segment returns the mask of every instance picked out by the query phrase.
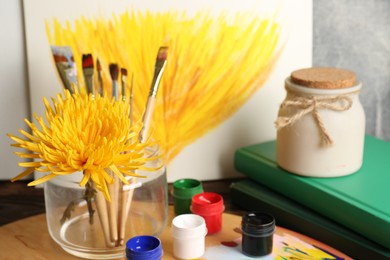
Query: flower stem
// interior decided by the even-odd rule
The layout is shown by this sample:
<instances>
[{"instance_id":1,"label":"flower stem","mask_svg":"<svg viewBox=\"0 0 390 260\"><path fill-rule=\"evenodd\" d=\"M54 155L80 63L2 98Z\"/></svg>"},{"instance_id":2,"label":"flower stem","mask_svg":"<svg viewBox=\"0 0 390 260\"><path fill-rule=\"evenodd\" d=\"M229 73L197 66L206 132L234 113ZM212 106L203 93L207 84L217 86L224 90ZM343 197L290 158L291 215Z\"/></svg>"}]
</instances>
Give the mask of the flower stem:
<instances>
[{"instance_id":1,"label":"flower stem","mask_svg":"<svg viewBox=\"0 0 390 260\"><path fill-rule=\"evenodd\" d=\"M78 204L74 201L70 202L64 212L62 217L60 221L61 225L64 224L67 219L70 219L72 211L74 211L75 207Z\"/></svg>"},{"instance_id":2,"label":"flower stem","mask_svg":"<svg viewBox=\"0 0 390 260\"><path fill-rule=\"evenodd\" d=\"M86 200L89 214L89 223L92 224L93 224L94 220L93 217L95 210L94 210L92 205L92 201L94 197L96 192L94 188L93 187L93 183L92 185L91 180L90 180L86 183L86 187L83 199Z\"/></svg>"}]
</instances>

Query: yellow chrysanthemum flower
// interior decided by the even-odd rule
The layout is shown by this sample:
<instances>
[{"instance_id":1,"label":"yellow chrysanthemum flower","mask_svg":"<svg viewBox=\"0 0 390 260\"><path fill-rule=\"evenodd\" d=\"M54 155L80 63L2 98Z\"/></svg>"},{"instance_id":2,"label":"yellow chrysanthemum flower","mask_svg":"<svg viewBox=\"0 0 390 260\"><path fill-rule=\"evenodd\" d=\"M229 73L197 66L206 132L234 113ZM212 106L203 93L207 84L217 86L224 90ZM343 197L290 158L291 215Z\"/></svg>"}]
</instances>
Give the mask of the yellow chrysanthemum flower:
<instances>
[{"instance_id":1,"label":"yellow chrysanthemum flower","mask_svg":"<svg viewBox=\"0 0 390 260\"><path fill-rule=\"evenodd\" d=\"M45 97L44 101L46 112L46 121L41 117L34 115L37 125L25 119L25 121L31 130L31 134L23 130L18 131L26 138L24 139L8 133L8 136L17 143L11 145L27 150L27 152L15 152L19 157L34 159L28 162L20 162L19 166L28 168L11 181L18 180L36 171L49 173L43 177L29 183L29 186L40 184L60 175L65 175L80 171L84 173L79 185L84 186L91 180L97 188L105 194L106 199L110 201L107 184L112 184L116 175L123 183L128 184L125 176L143 177L134 173L136 169L148 170L144 163L157 158L146 158L144 151L146 147L152 145L149 141L142 143L138 142L138 135L141 128L139 124L132 127L129 116L129 103L125 101L116 101L110 97L93 96L82 92L78 92L72 95L65 89L64 95L58 94L56 99L52 97L53 107Z\"/></svg>"}]
</instances>

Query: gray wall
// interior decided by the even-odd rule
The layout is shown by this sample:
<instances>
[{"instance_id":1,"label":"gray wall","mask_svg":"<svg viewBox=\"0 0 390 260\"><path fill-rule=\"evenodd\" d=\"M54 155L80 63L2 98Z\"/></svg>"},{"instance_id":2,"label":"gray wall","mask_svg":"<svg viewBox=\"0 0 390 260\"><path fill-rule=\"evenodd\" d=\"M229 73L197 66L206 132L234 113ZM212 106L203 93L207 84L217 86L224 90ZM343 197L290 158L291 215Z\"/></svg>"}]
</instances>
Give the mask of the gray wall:
<instances>
[{"instance_id":1,"label":"gray wall","mask_svg":"<svg viewBox=\"0 0 390 260\"><path fill-rule=\"evenodd\" d=\"M17 166L20 159L12 153L17 150L10 146L11 140L6 135L6 133L18 134L18 129L28 130L23 120L30 117L29 106L29 98L27 78L27 69L25 48L24 41L22 2L21 0L0 0L0 33L1 37L0 58L0 145L0 179L6 179L11 178L23 171L23 168Z\"/></svg>"},{"instance_id":2,"label":"gray wall","mask_svg":"<svg viewBox=\"0 0 390 260\"><path fill-rule=\"evenodd\" d=\"M383 139L390 140L390 1L386 0L313 0L314 32L313 66L333 66L352 70L356 73L359 79L363 84L363 89L360 95L366 114L366 132Z\"/></svg>"}]
</instances>

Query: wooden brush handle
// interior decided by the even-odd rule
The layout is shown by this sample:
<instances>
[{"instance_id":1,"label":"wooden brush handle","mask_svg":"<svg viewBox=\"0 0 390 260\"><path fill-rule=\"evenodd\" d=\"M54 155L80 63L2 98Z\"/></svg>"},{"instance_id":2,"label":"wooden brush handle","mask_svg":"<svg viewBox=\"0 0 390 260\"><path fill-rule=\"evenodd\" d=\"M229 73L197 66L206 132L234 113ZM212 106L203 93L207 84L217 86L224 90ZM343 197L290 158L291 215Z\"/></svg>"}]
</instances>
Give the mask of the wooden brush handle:
<instances>
[{"instance_id":1,"label":"wooden brush handle","mask_svg":"<svg viewBox=\"0 0 390 260\"><path fill-rule=\"evenodd\" d=\"M124 244L125 234L126 223L128 218L128 215L130 210L134 189L134 188L128 189L130 190L125 190L123 189L124 185L122 185L122 189L121 193L122 195L121 199L121 203L119 219L119 245L123 245ZM133 185L135 182L135 178L131 178L129 181L129 185Z\"/></svg>"},{"instance_id":2,"label":"wooden brush handle","mask_svg":"<svg viewBox=\"0 0 390 260\"><path fill-rule=\"evenodd\" d=\"M114 177L115 179L113 184L108 185L108 189L110 194L111 200L111 202L107 202L108 214L109 221L110 233L111 240L115 245L118 239L118 227L117 223L118 211L118 199L119 185L119 181L118 179Z\"/></svg>"},{"instance_id":3,"label":"wooden brush handle","mask_svg":"<svg viewBox=\"0 0 390 260\"><path fill-rule=\"evenodd\" d=\"M111 241L110 236L110 232L108 218L106 202L106 200L102 192L96 189L95 201L96 205L97 211L100 221L103 231L105 240L108 247L114 247L114 245Z\"/></svg>"}]
</instances>

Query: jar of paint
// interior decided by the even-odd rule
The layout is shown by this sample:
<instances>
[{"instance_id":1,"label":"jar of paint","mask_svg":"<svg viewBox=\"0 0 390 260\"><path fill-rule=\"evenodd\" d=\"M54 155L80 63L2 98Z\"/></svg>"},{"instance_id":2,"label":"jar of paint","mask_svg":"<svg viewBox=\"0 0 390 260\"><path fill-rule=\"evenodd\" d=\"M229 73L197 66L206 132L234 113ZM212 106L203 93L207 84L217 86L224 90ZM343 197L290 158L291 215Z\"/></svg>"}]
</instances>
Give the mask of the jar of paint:
<instances>
[{"instance_id":1,"label":"jar of paint","mask_svg":"<svg viewBox=\"0 0 390 260\"><path fill-rule=\"evenodd\" d=\"M204 192L193 196L192 200L191 209L192 213L202 216L205 220L208 231L208 235L213 234L219 232L222 228L222 216L224 209L224 204L223 197L217 193L209 192Z\"/></svg>"},{"instance_id":2,"label":"jar of paint","mask_svg":"<svg viewBox=\"0 0 390 260\"><path fill-rule=\"evenodd\" d=\"M126 256L125 260L160 260L163 254L161 241L157 237L151 236L136 236L129 239L126 244L126 250L125 252Z\"/></svg>"},{"instance_id":3,"label":"jar of paint","mask_svg":"<svg viewBox=\"0 0 390 260\"><path fill-rule=\"evenodd\" d=\"M176 258L183 259L193 259L201 257L205 251L205 238L207 231L205 220L201 216L193 214L183 214L175 217L172 221L172 225L171 229L173 240L173 253Z\"/></svg>"},{"instance_id":4,"label":"jar of paint","mask_svg":"<svg viewBox=\"0 0 390 260\"><path fill-rule=\"evenodd\" d=\"M356 80L355 73L348 70L333 68L309 68L292 72L290 77L285 80L286 97L280 107L277 119L275 123L277 129L276 148L276 160L278 165L289 172L304 176L317 177L333 177L342 176L354 173L361 167L363 160L365 125L365 116L363 108L359 100L359 94L362 84Z\"/></svg>"},{"instance_id":5,"label":"jar of paint","mask_svg":"<svg viewBox=\"0 0 390 260\"><path fill-rule=\"evenodd\" d=\"M269 214L261 212L251 212L246 214L242 218L241 228L242 230L242 250L244 254L252 257L263 256L267 255L272 253L273 241L273 236L275 229L275 220L273 216Z\"/></svg>"},{"instance_id":6,"label":"jar of paint","mask_svg":"<svg viewBox=\"0 0 390 260\"><path fill-rule=\"evenodd\" d=\"M190 209L192 198L195 195L203 192L203 188L202 184L199 180L186 178L187 179L182 179L176 180L173 184L172 196L174 201L174 211L176 215L184 214L188 214L191 213Z\"/></svg>"}]
</instances>

